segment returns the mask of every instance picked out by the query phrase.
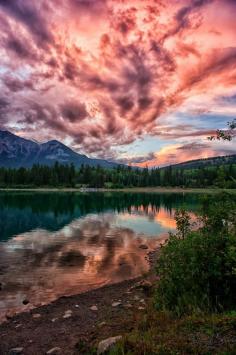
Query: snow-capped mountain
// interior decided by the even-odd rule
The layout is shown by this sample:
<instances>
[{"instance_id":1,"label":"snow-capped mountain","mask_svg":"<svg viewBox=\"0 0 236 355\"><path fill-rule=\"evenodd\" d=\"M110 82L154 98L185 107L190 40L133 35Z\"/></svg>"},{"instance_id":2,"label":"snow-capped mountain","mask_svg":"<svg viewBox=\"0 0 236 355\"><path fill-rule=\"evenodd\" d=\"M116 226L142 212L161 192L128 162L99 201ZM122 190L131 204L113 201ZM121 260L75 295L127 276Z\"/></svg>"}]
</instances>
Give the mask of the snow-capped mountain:
<instances>
[{"instance_id":1,"label":"snow-capped mountain","mask_svg":"<svg viewBox=\"0 0 236 355\"><path fill-rule=\"evenodd\" d=\"M93 159L89 158L85 155L78 154L68 147L57 140L52 140L41 144L15 135L8 131L0 131L0 167L7 167L11 168L22 167L30 167L34 164L49 165L53 165L56 161L60 163L67 164L73 163L77 167L82 165L99 166L110 168L118 165L115 163L100 159Z\"/></svg>"}]
</instances>

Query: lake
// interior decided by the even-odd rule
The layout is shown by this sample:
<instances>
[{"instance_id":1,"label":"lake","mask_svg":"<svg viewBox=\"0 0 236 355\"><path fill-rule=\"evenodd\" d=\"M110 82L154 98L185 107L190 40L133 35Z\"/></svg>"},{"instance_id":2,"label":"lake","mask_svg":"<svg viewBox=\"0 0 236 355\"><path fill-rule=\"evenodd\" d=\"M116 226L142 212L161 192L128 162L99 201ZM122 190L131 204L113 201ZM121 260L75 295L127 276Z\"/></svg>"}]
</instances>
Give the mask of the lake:
<instances>
[{"instance_id":1,"label":"lake","mask_svg":"<svg viewBox=\"0 0 236 355\"><path fill-rule=\"evenodd\" d=\"M64 192L0 192L0 321L7 315L51 302L61 296L79 293L108 284L139 276L148 270L148 264L146 258L147 252L156 248L168 235L169 231L175 232L175 226L174 214L177 208L183 206L190 212L193 217L199 206L199 195L195 194L171 193L145 193L101 192L86 193ZM143 244L147 245L148 249L139 248ZM26 305L22 304L25 299L30 302Z\"/></svg>"}]
</instances>

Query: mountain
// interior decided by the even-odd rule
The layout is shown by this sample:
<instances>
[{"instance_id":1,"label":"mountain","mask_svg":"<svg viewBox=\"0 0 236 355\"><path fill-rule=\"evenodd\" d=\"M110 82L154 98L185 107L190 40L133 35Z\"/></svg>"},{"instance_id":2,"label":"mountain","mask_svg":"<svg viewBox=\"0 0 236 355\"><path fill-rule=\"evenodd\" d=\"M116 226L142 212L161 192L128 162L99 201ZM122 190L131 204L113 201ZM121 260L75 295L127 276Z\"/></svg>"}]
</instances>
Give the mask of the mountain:
<instances>
[{"instance_id":1,"label":"mountain","mask_svg":"<svg viewBox=\"0 0 236 355\"><path fill-rule=\"evenodd\" d=\"M189 169L193 169L214 166L226 165L231 164L236 164L236 154L232 154L234 155L222 156L220 156L203 159L194 160L180 163L172 165L170 165L174 168Z\"/></svg>"},{"instance_id":2,"label":"mountain","mask_svg":"<svg viewBox=\"0 0 236 355\"><path fill-rule=\"evenodd\" d=\"M79 154L57 140L52 140L41 144L31 140L25 139L16 135L15 135L8 131L0 131L0 166L3 167L13 168L24 167L30 167L34 164L48 165L51 166L57 161L60 163L67 164L73 163L76 167L80 167L82 165L99 166L106 168L111 168L116 166L119 164L100 159L95 159L89 158L85 155Z\"/></svg>"}]
</instances>

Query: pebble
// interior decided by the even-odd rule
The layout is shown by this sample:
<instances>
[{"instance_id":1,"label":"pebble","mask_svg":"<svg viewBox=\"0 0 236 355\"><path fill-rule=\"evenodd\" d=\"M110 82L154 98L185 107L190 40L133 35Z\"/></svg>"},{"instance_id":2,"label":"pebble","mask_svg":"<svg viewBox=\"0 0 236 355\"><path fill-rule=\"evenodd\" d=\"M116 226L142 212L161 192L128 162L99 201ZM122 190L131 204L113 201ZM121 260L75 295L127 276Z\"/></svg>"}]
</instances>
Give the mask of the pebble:
<instances>
[{"instance_id":1,"label":"pebble","mask_svg":"<svg viewBox=\"0 0 236 355\"><path fill-rule=\"evenodd\" d=\"M35 313L35 315L34 313L32 317L35 319L37 319L41 317L41 314L37 313Z\"/></svg>"},{"instance_id":2,"label":"pebble","mask_svg":"<svg viewBox=\"0 0 236 355\"><path fill-rule=\"evenodd\" d=\"M124 306L126 308L132 308L133 306L129 303Z\"/></svg>"},{"instance_id":3,"label":"pebble","mask_svg":"<svg viewBox=\"0 0 236 355\"><path fill-rule=\"evenodd\" d=\"M17 324L15 327L15 329L17 329L23 325L21 324Z\"/></svg>"},{"instance_id":4,"label":"pebble","mask_svg":"<svg viewBox=\"0 0 236 355\"><path fill-rule=\"evenodd\" d=\"M145 310L145 307L140 306L139 308L138 306L138 310Z\"/></svg>"},{"instance_id":5,"label":"pebble","mask_svg":"<svg viewBox=\"0 0 236 355\"><path fill-rule=\"evenodd\" d=\"M79 308L79 305L77 304L76 303L75 308Z\"/></svg>"},{"instance_id":6,"label":"pebble","mask_svg":"<svg viewBox=\"0 0 236 355\"><path fill-rule=\"evenodd\" d=\"M66 319L71 317L72 315L72 311L71 310L67 310L64 315L63 318Z\"/></svg>"},{"instance_id":7,"label":"pebble","mask_svg":"<svg viewBox=\"0 0 236 355\"><path fill-rule=\"evenodd\" d=\"M111 349L116 343L122 339L122 336L118 336L114 337L111 337L106 339L102 341L98 344L97 354L100 355L105 353Z\"/></svg>"},{"instance_id":8,"label":"pebble","mask_svg":"<svg viewBox=\"0 0 236 355\"><path fill-rule=\"evenodd\" d=\"M58 318L53 318L51 321L54 323L57 319L58 321Z\"/></svg>"},{"instance_id":9,"label":"pebble","mask_svg":"<svg viewBox=\"0 0 236 355\"><path fill-rule=\"evenodd\" d=\"M93 311L98 311L98 307L95 305L93 306L92 306L89 308Z\"/></svg>"},{"instance_id":10,"label":"pebble","mask_svg":"<svg viewBox=\"0 0 236 355\"><path fill-rule=\"evenodd\" d=\"M16 347L18 348L13 348L11 349L9 354L12 355L22 354L23 353L23 349L25 348L22 347Z\"/></svg>"},{"instance_id":11,"label":"pebble","mask_svg":"<svg viewBox=\"0 0 236 355\"><path fill-rule=\"evenodd\" d=\"M123 303L119 302L113 302L112 305L112 307L117 307L121 305Z\"/></svg>"},{"instance_id":12,"label":"pebble","mask_svg":"<svg viewBox=\"0 0 236 355\"><path fill-rule=\"evenodd\" d=\"M106 322L104 321L100 323L97 325L100 327L102 327L106 325Z\"/></svg>"},{"instance_id":13,"label":"pebble","mask_svg":"<svg viewBox=\"0 0 236 355\"><path fill-rule=\"evenodd\" d=\"M53 347L55 348L52 348L45 353L48 355L57 354L61 352L61 348L57 347Z\"/></svg>"}]
</instances>

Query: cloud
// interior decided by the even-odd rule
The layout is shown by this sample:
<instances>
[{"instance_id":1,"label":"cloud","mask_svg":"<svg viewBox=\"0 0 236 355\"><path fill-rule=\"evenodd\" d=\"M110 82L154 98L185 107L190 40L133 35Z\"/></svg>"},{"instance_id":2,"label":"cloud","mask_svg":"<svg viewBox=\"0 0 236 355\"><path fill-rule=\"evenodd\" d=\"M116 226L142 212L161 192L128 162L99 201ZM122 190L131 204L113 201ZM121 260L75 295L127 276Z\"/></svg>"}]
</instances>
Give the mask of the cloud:
<instances>
[{"instance_id":1,"label":"cloud","mask_svg":"<svg viewBox=\"0 0 236 355\"><path fill-rule=\"evenodd\" d=\"M18 57L28 59L33 58L35 57L27 44L22 42L22 41L13 36L10 36L6 41L5 46L6 44L6 49L8 49L15 53Z\"/></svg>"},{"instance_id":2,"label":"cloud","mask_svg":"<svg viewBox=\"0 0 236 355\"><path fill-rule=\"evenodd\" d=\"M32 1L26 0L12 0L10 1L0 0L0 7L10 16L24 25L37 39L41 44L44 42L51 42L53 38L41 13L40 6L36 6Z\"/></svg>"},{"instance_id":3,"label":"cloud","mask_svg":"<svg viewBox=\"0 0 236 355\"><path fill-rule=\"evenodd\" d=\"M213 134L219 123L217 116L225 117L222 126L231 118L235 111L234 102L236 75L236 49L234 9L234 1L226 0L222 1L216 0L149 1L135 0L120 1L110 0L41 0L34 2L27 0L18 0L6 1L0 0L0 75L1 95L5 98L11 93L7 106L1 108L1 126L22 132L23 135L41 140L55 138L70 142L75 150L101 157L112 157L119 159L118 149L132 144L139 139L148 136L172 147L173 151L160 155L173 161L179 159L178 154L187 157L188 149L174 148L184 146L187 137L190 153L204 155L204 150L210 154L210 147L196 149L196 139L200 145L205 137ZM131 155L139 164L144 155L142 151ZM151 161L160 156L156 151L155 156L143 157L147 161ZM174 114L183 111L184 117L180 115ZM144 150L154 151L153 147L148 148ZM212 148L212 155L217 150ZM203 113L206 123L202 121Z\"/></svg>"},{"instance_id":4,"label":"cloud","mask_svg":"<svg viewBox=\"0 0 236 355\"><path fill-rule=\"evenodd\" d=\"M69 120L71 122L81 121L88 117L88 112L87 112L85 104L81 103L80 103L77 101L72 101L64 103L61 107L61 113L64 118Z\"/></svg>"},{"instance_id":5,"label":"cloud","mask_svg":"<svg viewBox=\"0 0 236 355\"><path fill-rule=\"evenodd\" d=\"M8 107L10 105L9 101L5 98L4 97L0 97L0 109L4 109Z\"/></svg>"},{"instance_id":6,"label":"cloud","mask_svg":"<svg viewBox=\"0 0 236 355\"><path fill-rule=\"evenodd\" d=\"M7 75L3 77L3 81L5 85L10 91L15 92L29 89L30 90L34 90L34 84L32 80L21 80L15 77L15 78L9 75Z\"/></svg>"},{"instance_id":7,"label":"cloud","mask_svg":"<svg viewBox=\"0 0 236 355\"><path fill-rule=\"evenodd\" d=\"M144 163L145 165L145 162L154 160L156 157L156 153L152 152L149 153L145 155L135 156L126 157L121 159L118 159L118 163L119 162L123 164L128 164L137 165L141 163Z\"/></svg>"},{"instance_id":8,"label":"cloud","mask_svg":"<svg viewBox=\"0 0 236 355\"><path fill-rule=\"evenodd\" d=\"M176 149L180 150L200 150L205 149L210 147L210 144L205 143L191 142L193 143L186 144L181 146Z\"/></svg>"},{"instance_id":9,"label":"cloud","mask_svg":"<svg viewBox=\"0 0 236 355\"><path fill-rule=\"evenodd\" d=\"M232 94L234 95L224 96L218 97L217 99L219 103L223 104L227 103L225 104L236 104L236 94Z\"/></svg>"},{"instance_id":10,"label":"cloud","mask_svg":"<svg viewBox=\"0 0 236 355\"><path fill-rule=\"evenodd\" d=\"M175 144L167 146L163 148L159 151L153 154L153 158L140 162L135 162L131 165L136 165L140 167L144 167L148 166L150 168L166 166L174 164L188 161L198 159L203 159L211 157L235 154L235 151L230 144L226 145L223 144L213 145L204 142L196 142L180 144Z\"/></svg>"}]
</instances>

